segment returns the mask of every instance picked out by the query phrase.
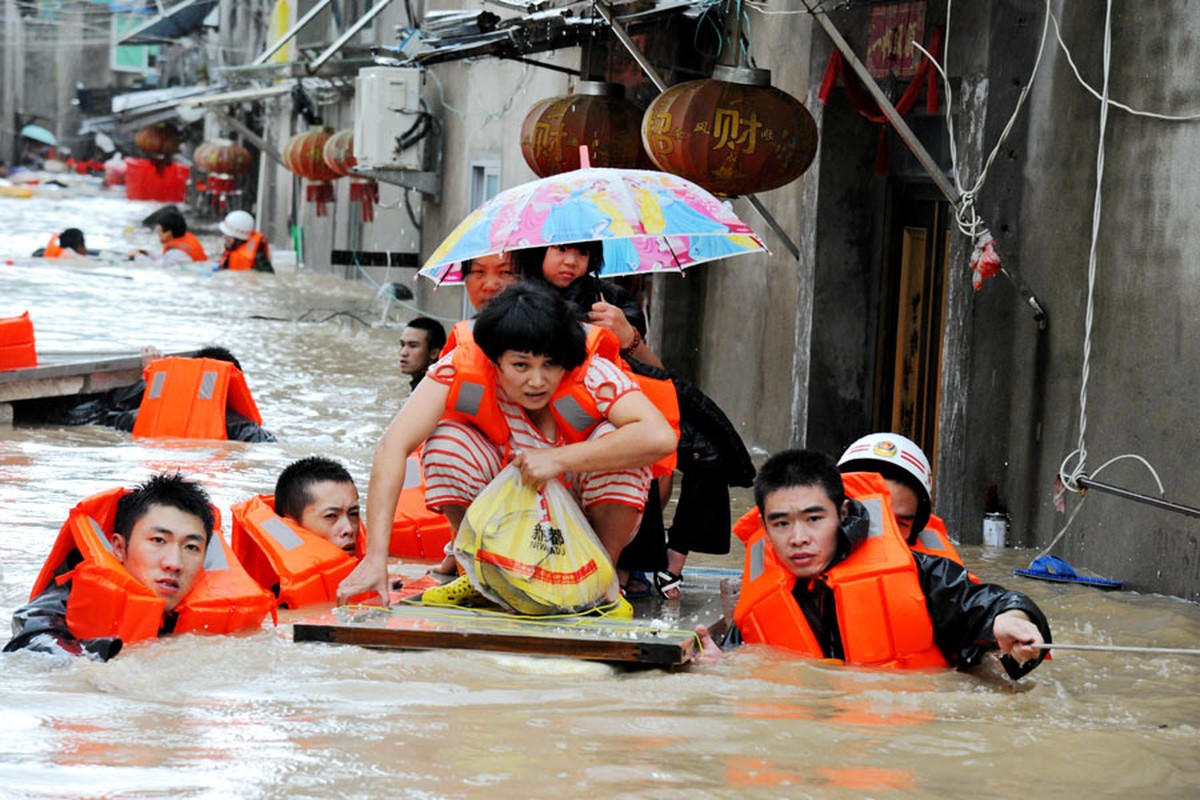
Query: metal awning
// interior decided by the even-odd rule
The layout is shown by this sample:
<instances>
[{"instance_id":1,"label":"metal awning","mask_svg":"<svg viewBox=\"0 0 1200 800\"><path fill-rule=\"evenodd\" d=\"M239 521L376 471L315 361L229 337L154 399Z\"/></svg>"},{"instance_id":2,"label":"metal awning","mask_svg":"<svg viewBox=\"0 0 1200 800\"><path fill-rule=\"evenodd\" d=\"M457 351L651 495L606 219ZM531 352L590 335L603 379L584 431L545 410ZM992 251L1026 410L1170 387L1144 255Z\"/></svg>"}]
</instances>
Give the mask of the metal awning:
<instances>
[{"instance_id":1,"label":"metal awning","mask_svg":"<svg viewBox=\"0 0 1200 800\"><path fill-rule=\"evenodd\" d=\"M222 86L192 86L132 92L114 96L112 102L113 113L107 116L90 118L83 121L79 134L98 132L113 133L123 133L160 122L169 121L188 123L196 122L203 117L203 110L194 108L180 108L182 99L217 93L227 87Z\"/></svg>"},{"instance_id":2,"label":"metal awning","mask_svg":"<svg viewBox=\"0 0 1200 800\"><path fill-rule=\"evenodd\" d=\"M185 98L179 101L179 105L192 107L220 105L261 99L290 93L295 85L295 81L289 81L285 84L276 84L266 87L254 87L210 94L206 94Z\"/></svg>"},{"instance_id":3,"label":"metal awning","mask_svg":"<svg viewBox=\"0 0 1200 800\"><path fill-rule=\"evenodd\" d=\"M117 45L147 45L175 41L191 33L201 26L205 20L219 6L219 0L185 0L140 25L122 36L118 41Z\"/></svg>"}]
</instances>

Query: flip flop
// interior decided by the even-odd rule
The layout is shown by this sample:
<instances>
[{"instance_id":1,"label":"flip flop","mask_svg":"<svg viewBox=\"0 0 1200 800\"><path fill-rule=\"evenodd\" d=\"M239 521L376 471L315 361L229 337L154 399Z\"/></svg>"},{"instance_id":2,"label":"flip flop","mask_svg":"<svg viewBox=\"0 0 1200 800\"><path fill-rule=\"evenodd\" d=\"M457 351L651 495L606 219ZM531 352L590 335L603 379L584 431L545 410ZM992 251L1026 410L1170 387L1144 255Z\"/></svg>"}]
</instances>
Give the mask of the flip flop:
<instances>
[{"instance_id":1,"label":"flip flop","mask_svg":"<svg viewBox=\"0 0 1200 800\"><path fill-rule=\"evenodd\" d=\"M653 580L655 591L662 599L677 599L668 596L667 592L672 591L681 592L683 579L681 575L665 570L660 570L654 573Z\"/></svg>"},{"instance_id":2,"label":"flip flop","mask_svg":"<svg viewBox=\"0 0 1200 800\"><path fill-rule=\"evenodd\" d=\"M645 572L631 572L622 590L626 598L631 599L639 599L651 596L652 580Z\"/></svg>"},{"instance_id":3,"label":"flip flop","mask_svg":"<svg viewBox=\"0 0 1200 800\"><path fill-rule=\"evenodd\" d=\"M1120 589L1123 584L1119 581L1080 575L1066 562L1060 558L1050 555L1036 557L1027 569L1014 569L1015 574L1030 578L1055 582L1070 583L1076 583L1104 589Z\"/></svg>"}]
</instances>

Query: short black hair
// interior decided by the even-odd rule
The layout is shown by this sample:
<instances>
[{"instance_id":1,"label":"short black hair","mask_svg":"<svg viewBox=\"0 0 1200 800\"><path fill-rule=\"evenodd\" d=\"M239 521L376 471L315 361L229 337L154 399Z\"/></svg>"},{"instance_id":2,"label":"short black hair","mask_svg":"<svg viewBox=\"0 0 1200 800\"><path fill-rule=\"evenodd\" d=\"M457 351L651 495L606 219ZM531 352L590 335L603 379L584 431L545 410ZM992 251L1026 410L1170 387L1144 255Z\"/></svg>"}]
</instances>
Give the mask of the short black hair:
<instances>
[{"instance_id":1,"label":"short black hair","mask_svg":"<svg viewBox=\"0 0 1200 800\"><path fill-rule=\"evenodd\" d=\"M61 247L86 254L86 247L84 234L79 228L67 228L59 235L59 243Z\"/></svg>"},{"instance_id":2,"label":"short black hair","mask_svg":"<svg viewBox=\"0 0 1200 800\"><path fill-rule=\"evenodd\" d=\"M567 370L580 366L587 357L585 334L582 327L575 319L565 301L554 291L543 284L519 282L497 295L476 317L473 337L488 358L497 363L504 352L510 350L548 357Z\"/></svg>"},{"instance_id":3,"label":"short black hair","mask_svg":"<svg viewBox=\"0 0 1200 800\"><path fill-rule=\"evenodd\" d=\"M558 243L548 246L528 248L512 251L511 257L519 268L521 275L527 279L544 280L543 263L546 252L552 247L572 247L586 253L589 257L587 273L598 275L603 266L604 261L602 240L591 240L582 242Z\"/></svg>"},{"instance_id":4,"label":"short black hair","mask_svg":"<svg viewBox=\"0 0 1200 800\"><path fill-rule=\"evenodd\" d=\"M428 317L417 317L406 323L406 327L427 331L427 349L430 354L436 354L440 352L446 343L446 333L444 327L437 321Z\"/></svg>"},{"instance_id":5,"label":"short black hair","mask_svg":"<svg viewBox=\"0 0 1200 800\"><path fill-rule=\"evenodd\" d=\"M207 358L232 363L239 371L243 370L238 360L228 349L218 346L207 346L195 352L194 358Z\"/></svg>"},{"instance_id":6,"label":"short black hair","mask_svg":"<svg viewBox=\"0 0 1200 800\"><path fill-rule=\"evenodd\" d=\"M188 231L188 227L184 216L177 210L164 210L158 217L156 224L164 230L171 233L173 237L183 237Z\"/></svg>"},{"instance_id":7,"label":"short black hair","mask_svg":"<svg viewBox=\"0 0 1200 800\"><path fill-rule=\"evenodd\" d=\"M354 484L353 478L343 465L331 459L320 456L310 456L294 462L286 467L281 473L275 486L274 501L276 514L299 520L306 506L313 502L313 497L309 490L312 485L326 481Z\"/></svg>"},{"instance_id":8,"label":"short black hair","mask_svg":"<svg viewBox=\"0 0 1200 800\"><path fill-rule=\"evenodd\" d=\"M775 491L792 487L820 486L833 502L836 508L840 509L846 497L841 475L834 461L827 455L818 451L792 449L783 451L770 457L758 471L754 483L754 498L760 513L765 513L765 498Z\"/></svg>"},{"instance_id":9,"label":"short black hair","mask_svg":"<svg viewBox=\"0 0 1200 800\"><path fill-rule=\"evenodd\" d=\"M166 506L196 517L202 521L206 535L210 540L215 522L209 495L198 483L187 479L179 472L156 474L119 499L114 520L113 533L128 541L135 524L146 515L152 506Z\"/></svg>"},{"instance_id":10,"label":"short black hair","mask_svg":"<svg viewBox=\"0 0 1200 800\"><path fill-rule=\"evenodd\" d=\"M159 208L147 215L142 221L142 225L147 228L152 229L158 225L161 218L164 214L173 213L182 213L178 206L171 204Z\"/></svg>"}]
</instances>

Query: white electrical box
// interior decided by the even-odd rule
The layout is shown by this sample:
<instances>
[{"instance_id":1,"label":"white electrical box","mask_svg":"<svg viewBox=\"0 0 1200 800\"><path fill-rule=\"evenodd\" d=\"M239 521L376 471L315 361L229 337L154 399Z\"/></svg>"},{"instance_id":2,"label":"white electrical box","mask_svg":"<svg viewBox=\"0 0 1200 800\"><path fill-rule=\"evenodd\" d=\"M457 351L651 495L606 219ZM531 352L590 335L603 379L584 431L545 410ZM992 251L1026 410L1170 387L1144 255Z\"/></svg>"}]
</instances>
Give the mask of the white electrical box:
<instances>
[{"instance_id":1,"label":"white electrical box","mask_svg":"<svg viewBox=\"0 0 1200 800\"><path fill-rule=\"evenodd\" d=\"M410 147L402 147L401 140L406 133L417 132L423 123L420 99L421 71L415 68L370 67L361 69L358 74L355 101L354 152L358 167L364 169L393 169L422 170L424 141L414 141Z\"/></svg>"}]
</instances>

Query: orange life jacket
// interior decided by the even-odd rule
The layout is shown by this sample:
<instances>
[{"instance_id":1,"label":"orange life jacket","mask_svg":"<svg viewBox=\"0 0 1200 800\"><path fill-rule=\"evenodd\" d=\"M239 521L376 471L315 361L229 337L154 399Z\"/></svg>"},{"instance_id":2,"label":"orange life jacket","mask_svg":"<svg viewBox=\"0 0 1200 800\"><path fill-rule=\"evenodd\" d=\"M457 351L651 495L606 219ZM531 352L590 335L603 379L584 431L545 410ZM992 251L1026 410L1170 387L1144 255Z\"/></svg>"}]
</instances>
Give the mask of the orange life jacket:
<instances>
[{"instance_id":1,"label":"orange life jacket","mask_svg":"<svg viewBox=\"0 0 1200 800\"><path fill-rule=\"evenodd\" d=\"M174 238L163 247L163 254L172 249L184 251L191 257L192 261L207 261L207 255L198 239L189 231L182 236Z\"/></svg>"},{"instance_id":2,"label":"orange life jacket","mask_svg":"<svg viewBox=\"0 0 1200 800\"><path fill-rule=\"evenodd\" d=\"M226 251L223 259L222 268L234 271L245 271L252 270L254 266L257 252L261 247L265 256L269 259L269 246L262 234L255 230L249 238L236 248Z\"/></svg>"},{"instance_id":3,"label":"orange life jacket","mask_svg":"<svg viewBox=\"0 0 1200 800\"><path fill-rule=\"evenodd\" d=\"M24 311L21 315L16 317L0 318L0 370L9 370L33 367L37 366L37 359L34 330L28 311Z\"/></svg>"},{"instance_id":4,"label":"orange life jacket","mask_svg":"<svg viewBox=\"0 0 1200 800\"><path fill-rule=\"evenodd\" d=\"M117 501L131 490L118 488L87 497L72 509L30 593L32 601L53 582L72 584L67 603L66 626L77 639L115 636L128 643L157 637L163 625L165 602L130 574L113 553L109 534L115 518ZM221 533L217 521L206 552L204 571L176 609L178 616L174 633L195 632L226 633L260 626L268 612L273 614L274 598L255 583L238 562ZM71 552L77 550L83 559L75 568L61 575L55 575ZM213 507L214 519L219 521L219 512Z\"/></svg>"},{"instance_id":5,"label":"orange life jacket","mask_svg":"<svg viewBox=\"0 0 1200 800\"><path fill-rule=\"evenodd\" d=\"M145 371L146 386L132 432L135 437L170 437L226 440L226 406L261 426L262 419L241 371L230 362L205 358L168 357L152 361Z\"/></svg>"},{"instance_id":6,"label":"orange life jacket","mask_svg":"<svg viewBox=\"0 0 1200 800\"><path fill-rule=\"evenodd\" d=\"M357 566L357 559L322 537L289 520L280 517L274 510L274 497L270 495L257 495L232 507L231 541L234 552L252 578L265 589L271 590L277 586L278 605L292 609L315 603L335 601L338 584ZM356 556L360 557L365 551L366 531L361 522L356 543Z\"/></svg>"},{"instance_id":7,"label":"orange life jacket","mask_svg":"<svg viewBox=\"0 0 1200 800\"><path fill-rule=\"evenodd\" d=\"M831 588L836 606L836 615L846 663L893 668L949 667L949 663L934 642L933 627L920 584L916 563L897 528L886 483L880 478L873 492L856 498L866 506L871 519L868 537L844 559L817 578ZM778 560L766 532L753 534L747 546L741 593L733 614L746 642L769 644L823 659L823 650L792 593L796 580Z\"/></svg>"},{"instance_id":8,"label":"orange life jacket","mask_svg":"<svg viewBox=\"0 0 1200 800\"><path fill-rule=\"evenodd\" d=\"M675 386L669 379L658 379L638 374L632 371L620 354L620 344L615 334L602 327L585 323L586 340L585 345L589 355L599 355L615 364L634 381L670 424L678 441L680 434L680 412ZM441 355L451 352L461 343L474 343L473 320L463 320L453 325ZM673 474L677 464L677 452L673 452L651 465L652 475L656 477Z\"/></svg>"},{"instance_id":9,"label":"orange life jacket","mask_svg":"<svg viewBox=\"0 0 1200 800\"><path fill-rule=\"evenodd\" d=\"M389 549L390 556L406 558L442 559L446 545L454 535L445 515L427 509L425 499L425 483L418 452L407 459L404 484L395 510Z\"/></svg>"},{"instance_id":10,"label":"orange life jacket","mask_svg":"<svg viewBox=\"0 0 1200 800\"><path fill-rule=\"evenodd\" d=\"M509 426L498 404L496 367L476 343L459 341L454 353L455 376L451 385L443 418L473 425L500 447L506 446L510 436ZM585 441L597 425L604 421L591 394L583 383L591 356L582 365L566 372L548 404L559 434L567 444Z\"/></svg>"},{"instance_id":11,"label":"orange life jacket","mask_svg":"<svg viewBox=\"0 0 1200 800\"><path fill-rule=\"evenodd\" d=\"M962 558L947 532L944 520L932 513L926 525L910 545L913 551L949 559L961 565L963 564Z\"/></svg>"},{"instance_id":12,"label":"orange life jacket","mask_svg":"<svg viewBox=\"0 0 1200 800\"><path fill-rule=\"evenodd\" d=\"M50 239L42 255L43 258L58 258L63 256L66 251L59 243L59 235L56 233L51 235Z\"/></svg>"}]
</instances>

